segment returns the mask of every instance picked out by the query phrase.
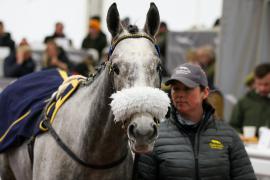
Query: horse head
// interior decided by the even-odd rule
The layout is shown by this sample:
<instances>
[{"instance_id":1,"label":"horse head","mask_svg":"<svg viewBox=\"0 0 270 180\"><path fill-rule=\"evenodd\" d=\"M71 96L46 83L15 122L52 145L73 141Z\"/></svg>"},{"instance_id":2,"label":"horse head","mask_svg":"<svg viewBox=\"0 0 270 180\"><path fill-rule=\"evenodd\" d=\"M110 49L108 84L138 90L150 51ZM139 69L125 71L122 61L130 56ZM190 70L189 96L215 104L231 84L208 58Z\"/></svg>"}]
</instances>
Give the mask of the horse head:
<instances>
[{"instance_id":1,"label":"horse head","mask_svg":"<svg viewBox=\"0 0 270 180\"><path fill-rule=\"evenodd\" d=\"M159 50L155 44L155 36L158 30L160 22L159 13L155 4L151 3L150 7L147 14L145 26L143 30L138 30L137 26L133 26L131 25L125 28L121 25L119 15L116 4L114 2L108 10L107 19L107 26L112 36L112 40L109 61L113 82L114 88L117 91L111 96L113 100L111 103L112 110L115 117L115 122L123 122L123 127L127 130L127 134L131 148L135 153L144 153L152 150L154 142L158 135L158 123L164 117L167 112L170 100L166 94L159 89L161 81L161 61L159 57Z\"/></svg>"}]
</instances>

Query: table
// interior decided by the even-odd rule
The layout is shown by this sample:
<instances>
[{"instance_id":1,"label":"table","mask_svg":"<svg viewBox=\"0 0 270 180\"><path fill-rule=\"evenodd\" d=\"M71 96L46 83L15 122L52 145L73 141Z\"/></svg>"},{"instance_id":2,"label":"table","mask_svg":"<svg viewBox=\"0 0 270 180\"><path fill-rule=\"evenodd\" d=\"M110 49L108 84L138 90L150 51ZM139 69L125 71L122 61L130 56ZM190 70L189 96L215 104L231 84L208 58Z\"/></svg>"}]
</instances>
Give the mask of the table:
<instances>
[{"instance_id":1,"label":"table","mask_svg":"<svg viewBox=\"0 0 270 180\"><path fill-rule=\"evenodd\" d=\"M246 145L246 150L249 156L254 169L255 173L258 178L259 179L266 180L270 180L270 149L260 148L259 148L255 145Z\"/></svg>"}]
</instances>

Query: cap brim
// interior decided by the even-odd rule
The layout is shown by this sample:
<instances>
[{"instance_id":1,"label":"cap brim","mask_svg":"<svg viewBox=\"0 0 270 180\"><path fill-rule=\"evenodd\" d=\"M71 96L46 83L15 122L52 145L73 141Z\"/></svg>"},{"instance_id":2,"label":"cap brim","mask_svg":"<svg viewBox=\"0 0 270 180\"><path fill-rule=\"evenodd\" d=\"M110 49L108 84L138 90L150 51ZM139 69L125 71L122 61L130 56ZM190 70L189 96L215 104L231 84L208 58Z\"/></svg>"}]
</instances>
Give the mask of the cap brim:
<instances>
[{"instance_id":1,"label":"cap brim","mask_svg":"<svg viewBox=\"0 0 270 180\"><path fill-rule=\"evenodd\" d=\"M174 83L176 82L174 81L178 81L182 83L188 87L190 88L194 88L198 86L199 86L199 84L193 81L191 81L191 80L184 77L178 77L176 78L172 78L166 81L165 84L166 85L170 85Z\"/></svg>"}]
</instances>

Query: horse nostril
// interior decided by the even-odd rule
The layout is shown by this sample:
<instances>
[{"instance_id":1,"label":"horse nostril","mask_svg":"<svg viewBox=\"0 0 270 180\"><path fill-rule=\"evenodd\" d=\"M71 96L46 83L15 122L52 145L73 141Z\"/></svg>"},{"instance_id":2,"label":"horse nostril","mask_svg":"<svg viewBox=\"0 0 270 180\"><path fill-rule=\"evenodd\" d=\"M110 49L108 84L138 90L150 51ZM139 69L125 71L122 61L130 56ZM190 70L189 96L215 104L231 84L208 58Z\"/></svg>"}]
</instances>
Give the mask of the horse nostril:
<instances>
[{"instance_id":1,"label":"horse nostril","mask_svg":"<svg viewBox=\"0 0 270 180\"><path fill-rule=\"evenodd\" d=\"M137 125L134 123L133 123L129 125L128 128L128 133L131 138L135 138L135 129Z\"/></svg>"},{"instance_id":2,"label":"horse nostril","mask_svg":"<svg viewBox=\"0 0 270 180\"><path fill-rule=\"evenodd\" d=\"M128 127L128 134L129 138L134 139L132 140L139 139L147 139L152 140L156 138L158 133L158 128L157 124L153 122L149 124L148 123L148 127L145 123L144 126L138 124L133 122Z\"/></svg>"},{"instance_id":3,"label":"horse nostril","mask_svg":"<svg viewBox=\"0 0 270 180\"><path fill-rule=\"evenodd\" d=\"M152 133L151 140L153 137L153 139L157 137L158 131L158 127L156 123L152 123L153 131L153 135Z\"/></svg>"}]
</instances>

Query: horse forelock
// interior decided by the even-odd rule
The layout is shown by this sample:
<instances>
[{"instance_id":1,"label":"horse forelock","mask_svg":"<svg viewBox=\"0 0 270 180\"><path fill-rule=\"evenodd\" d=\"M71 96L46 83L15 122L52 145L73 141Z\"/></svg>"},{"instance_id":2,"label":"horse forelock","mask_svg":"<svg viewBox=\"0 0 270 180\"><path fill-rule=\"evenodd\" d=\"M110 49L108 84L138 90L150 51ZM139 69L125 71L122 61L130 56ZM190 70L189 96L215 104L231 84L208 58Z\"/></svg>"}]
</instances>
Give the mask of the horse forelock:
<instances>
[{"instance_id":1,"label":"horse forelock","mask_svg":"<svg viewBox=\"0 0 270 180\"><path fill-rule=\"evenodd\" d=\"M130 25L127 27L127 31L132 34L138 33L139 31L138 27L135 25Z\"/></svg>"}]
</instances>

